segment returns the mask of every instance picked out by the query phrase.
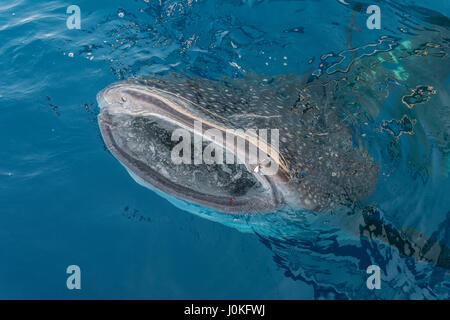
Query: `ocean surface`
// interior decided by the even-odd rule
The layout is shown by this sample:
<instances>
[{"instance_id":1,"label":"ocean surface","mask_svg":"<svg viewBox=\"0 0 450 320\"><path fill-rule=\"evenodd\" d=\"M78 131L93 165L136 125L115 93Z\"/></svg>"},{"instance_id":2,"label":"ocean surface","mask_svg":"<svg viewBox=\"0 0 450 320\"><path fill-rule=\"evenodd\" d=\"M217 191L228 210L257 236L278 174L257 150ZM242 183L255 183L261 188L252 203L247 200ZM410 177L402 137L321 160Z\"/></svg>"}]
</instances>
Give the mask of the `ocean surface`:
<instances>
[{"instance_id":1,"label":"ocean surface","mask_svg":"<svg viewBox=\"0 0 450 320\"><path fill-rule=\"evenodd\" d=\"M375 0L367 2L327 0L203 0L172 1L160 0L59 1L0 0L0 299L450 299L450 100L449 96L450 6L449 0ZM347 83L335 89L355 133L355 140L364 145L380 167L376 190L367 202L323 214L299 210L287 210L262 216L227 216L212 212L198 216L137 184L105 147L97 123L97 93L111 83L128 78L171 73L180 73L213 80L243 78L253 74L269 80L274 76L292 74L316 81L322 79ZM81 290L68 290L66 268L72 264L81 268ZM366 24L370 4L380 7L381 29L369 29ZM369 290L367 268L373 264L381 269L381 288ZM80 29L69 29L66 22L72 13L65 12L70 5L78 5L81 16Z\"/></svg>"}]
</instances>

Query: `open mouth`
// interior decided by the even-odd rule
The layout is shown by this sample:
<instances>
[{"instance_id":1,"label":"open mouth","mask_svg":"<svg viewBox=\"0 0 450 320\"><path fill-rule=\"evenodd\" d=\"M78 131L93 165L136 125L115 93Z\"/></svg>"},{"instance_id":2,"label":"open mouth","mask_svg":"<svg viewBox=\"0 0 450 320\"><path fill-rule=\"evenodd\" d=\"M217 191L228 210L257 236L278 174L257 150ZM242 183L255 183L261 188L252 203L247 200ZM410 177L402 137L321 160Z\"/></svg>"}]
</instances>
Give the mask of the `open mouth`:
<instances>
[{"instance_id":1,"label":"open mouth","mask_svg":"<svg viewBox=\"0 0 450 320\"><path fill-rule=\"evenodd\" d=\"M229 124L218 115L204 112L188 100L158 89L124 82L112 85L100 92L97 98L101 110L98 119L101 132L107 147L112 153L127 169L153 187L173 196L227 213L257 213L272 212L282 205L283 200L273 181L287 178L282 166L274 175L264 175L264 167L260 171L258 165L249 165L245 160L251 148L234 143L232 148L215 148L212 154L219 152L223 153L220 158L225 159L231 153L236 160L232 163L195 163L194 155L205 152L211 144L218 142L205 134L208 129L214 129L225 134L225 127ZM178 129L182 129L189 133L192 139L183 142L189 149L189 158L187 163L174 163L173 158L173 150L181 141L172 134ZM203 129L197 130L194 125L194 121L202 121ZM259 148L262 143L253 143ZM275 156L270 161L278 161ZM244 160L239 163L238 158ZM194 143L201 140L200 144ZM249 139L250 145L253 139ZM264 145L266 149L271 147Z\"/></svg>"}]
</instances>

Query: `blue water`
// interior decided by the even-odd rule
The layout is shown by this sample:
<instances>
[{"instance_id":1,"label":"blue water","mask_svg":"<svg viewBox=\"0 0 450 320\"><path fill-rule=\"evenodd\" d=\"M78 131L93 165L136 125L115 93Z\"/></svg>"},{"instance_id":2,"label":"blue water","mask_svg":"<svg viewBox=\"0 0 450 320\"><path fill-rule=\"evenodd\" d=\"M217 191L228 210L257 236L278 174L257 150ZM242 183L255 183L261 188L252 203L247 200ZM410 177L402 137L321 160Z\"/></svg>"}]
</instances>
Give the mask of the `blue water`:
<instances>
[{"instance_id":1,"label":"blue water","mask_svg":"<svg viewBox=\"0 0 450 320\"><path fill-rule=\"evenodd\" d=\"M117 80L151 74L178 72L211 79L246 77L246 73L269 76L290 73L304 75L332 73L337 52L350 57L353 47L363 54L384 35L397 46L402 42L431 37L439 46L434 53L449 52L449 24L450 6L448 0L418 1L376 1L366 2L322 0L288 1L241 0L169 1L45 1L13 0L0 2L0 298L85 299L105 298L182 299L348 299L448 299L450 291L449 259L435 263L415 258L402 251L405 245L394 239L385 240L348 231L347 225L366 227L361 217L371 207L373 220L398 231L405 227L432 238L444 250L450 246L450 133L448 57L424 58L417 58L415 66L404 66L409 78L402 78L398 62L383 63L384 72L399 70L400 74L390 96L376 99L384 106L357 130L368 137L367 148L381 168L377 189L367 204L346 213L344 219L335 212L321 216L304 212L281 212L265 217L245 220L245 229L220 218L208 219L186 212L136 183L104 146L97 124L96 93ZM431 80L439 92L430 95L430 100L410 108L399 109L396 91ZM381 6L381 30L367 30L365 9L371 4ZM66 268L70 265L79 265L82 273L82 290L68 290ZM368 290L366 268L372 263L381 267L381 290ZM73 3L81 7L81 30L68 30L66 8ZM414 135L402 118L403 114L416 121ZM374 95L367 94L362 100L370 104ZM364 104L354 106L355 110L367 108ZM361 64L373 54L359 59Z\"/></svg>"}]
</instances>

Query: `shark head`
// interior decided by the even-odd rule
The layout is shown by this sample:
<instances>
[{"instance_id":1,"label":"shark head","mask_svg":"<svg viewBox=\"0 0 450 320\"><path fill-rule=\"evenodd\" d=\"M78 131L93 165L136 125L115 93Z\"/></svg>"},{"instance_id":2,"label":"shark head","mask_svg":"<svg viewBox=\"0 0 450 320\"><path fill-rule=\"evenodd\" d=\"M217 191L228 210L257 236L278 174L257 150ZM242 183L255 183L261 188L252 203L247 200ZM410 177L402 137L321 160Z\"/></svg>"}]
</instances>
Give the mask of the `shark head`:
<instances>
[{"instance_id":1,"label":"shark head","mask_svg":"<svg viewBox=\"0 0 450 320\"><path fill-rule=\"evenodd\" d=\"M361 201L368 197L375 187L378 169L368 153L353 146L350 129L341 122L333 109L323 110L302 104L303 111L292 109L292 103L299 99L294 93L290 102L290 90L285 88L282 102L277 94L246 83L242 80L235 84L204 80L190 80L178 76L170 79L130 80L113 84L98 93L97 99L101 110L98 119L101 133L107 147L111 152L139 183L158 191L224 213L241 213L250 214L273 212L287 205L291 205L314 211L322 211L332 209L350 202Z\"/></svg>"}]
</instances>

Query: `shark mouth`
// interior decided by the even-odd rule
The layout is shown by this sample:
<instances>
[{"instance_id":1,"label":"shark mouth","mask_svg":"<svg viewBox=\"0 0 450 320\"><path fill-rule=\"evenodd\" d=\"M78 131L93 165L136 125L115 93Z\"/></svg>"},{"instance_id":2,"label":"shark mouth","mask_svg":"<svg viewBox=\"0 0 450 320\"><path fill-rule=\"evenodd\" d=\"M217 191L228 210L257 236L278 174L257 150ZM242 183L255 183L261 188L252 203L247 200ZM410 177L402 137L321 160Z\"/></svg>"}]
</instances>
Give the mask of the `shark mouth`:
<instances>
[{"instance_id":1,"label":"shark mouth","mask_svg":"<svg viewBox=\"0 0 450 320\"><path fill-rule=\"evenodd\" d=\"M97 100L101 111L97 118L103 139L108 149L126 168L134 178L138 177L148 188L154 188L172 196L226 213L258 213L273 212L284 205L284 199L277 187L278 182L285 182L289 180L289 171L275 147L266 141L256 140L256 136L245 136L246 144L240 144L236 142L242 133L236 131L231 134L231 148L207 134L212 129L226 137L228 127L236 129L233 123L179 95L160 89L130 81L114 83L98 93ZM192 162L176 164L173 160L173 149L181 142L172 135L177 129L181 129L193 136L189 141L185 135L182 142L188 145L191 157L202 153L212 144L224 148L214 149L213 154L220 152L223 159L229 159L230 155L235 159L234 163L213 163L209 164ZM251 164L249 151L253 147L266 156L264 164ZM277 169L272 174L267 174L268 168L275 165ZM201 122L202 126L197 128L195 122Z\"/></svg>"}]
</instances>

